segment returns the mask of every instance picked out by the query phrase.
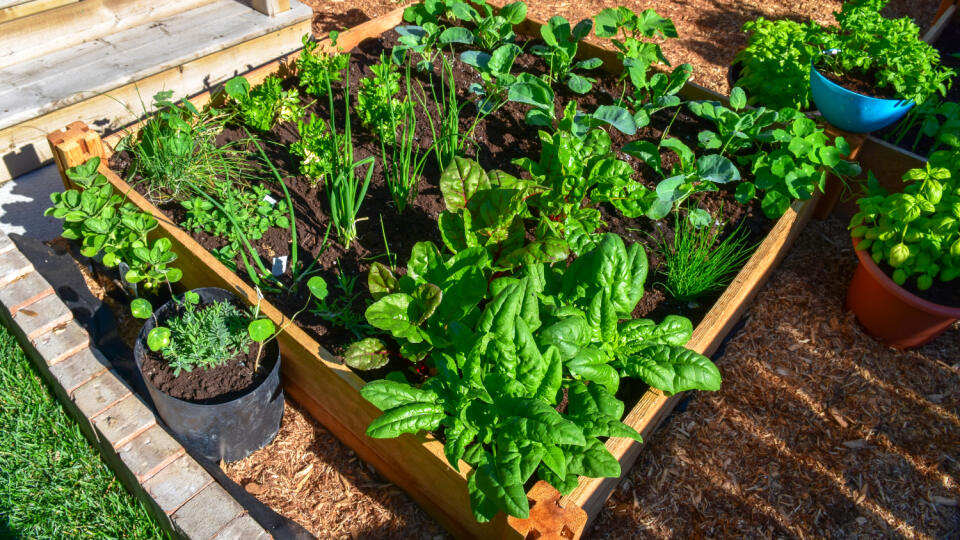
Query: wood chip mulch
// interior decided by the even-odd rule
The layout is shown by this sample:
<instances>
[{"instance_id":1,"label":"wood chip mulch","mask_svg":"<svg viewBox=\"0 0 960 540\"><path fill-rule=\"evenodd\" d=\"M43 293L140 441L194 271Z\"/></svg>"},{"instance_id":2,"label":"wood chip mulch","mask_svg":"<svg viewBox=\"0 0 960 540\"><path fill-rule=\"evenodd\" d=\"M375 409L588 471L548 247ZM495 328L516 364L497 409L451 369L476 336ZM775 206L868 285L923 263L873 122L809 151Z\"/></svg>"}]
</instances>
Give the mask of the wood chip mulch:
<instances>
[{"instance_id":1,"label":"wood chip mulch","mask_svg":"<svg viewBox=\"0 0 960 540\"><path fill-rule=\"evenodd\" d=\"M360 460L352 451L311 418L308 413L294 402L287 400L279 434L272 444L243 460L222 466L229 477L276 511L297 522L318 538L355 539L359 538L442 539L448 535L402 490L380 477L371 466Z\"/></svg>"},{"instance_id":2,"label":"wood chip mulch","mask_svg":"<svg viewBox=\"0 0 960 540\"><path fill-rule=\"evenodd\" d=\"M956 326L933 342L914 351L900 352L883 346L864 333L842 304L856 261L843 221L811 222L792 251L755 300L743 329L733 338L717 363L725 379L719 392L694 394L687 411L676 415L647 442L636 464L614 493L588 536L599 538L700 538L704 537L952 538L960 537L960 357L960 326Z\"/></svg>"}]
</instances>

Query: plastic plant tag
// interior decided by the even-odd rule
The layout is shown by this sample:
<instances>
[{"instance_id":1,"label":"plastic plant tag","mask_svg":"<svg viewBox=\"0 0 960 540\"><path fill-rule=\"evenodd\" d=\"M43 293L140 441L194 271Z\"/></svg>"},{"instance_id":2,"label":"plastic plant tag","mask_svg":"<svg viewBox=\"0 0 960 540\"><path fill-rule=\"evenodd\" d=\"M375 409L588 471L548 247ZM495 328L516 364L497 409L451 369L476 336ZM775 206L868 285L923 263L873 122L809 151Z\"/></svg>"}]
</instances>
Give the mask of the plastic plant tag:
<instances>
[{"instance_id":1,"label":"plastic plant tag","mask_svg":"<svg viewBox=\"0 0 960 540\"><path fill-rule=\"evenodd\" d=\"M277 202L277 200L269 194L265 194L263 198L264 201L271 205L275 205Z\"/></svg>"},{"instance_id":2,"label":"plastic plant tag","mask_svg":"<svg viewBox=\"0 0 960 540\"><path fill-rule=\"evenodd\" d=\"M278 277L284 274L286 267L288 256L280 256L273 259L271 272L274 276Z\"/></svg>"}]
</instances>

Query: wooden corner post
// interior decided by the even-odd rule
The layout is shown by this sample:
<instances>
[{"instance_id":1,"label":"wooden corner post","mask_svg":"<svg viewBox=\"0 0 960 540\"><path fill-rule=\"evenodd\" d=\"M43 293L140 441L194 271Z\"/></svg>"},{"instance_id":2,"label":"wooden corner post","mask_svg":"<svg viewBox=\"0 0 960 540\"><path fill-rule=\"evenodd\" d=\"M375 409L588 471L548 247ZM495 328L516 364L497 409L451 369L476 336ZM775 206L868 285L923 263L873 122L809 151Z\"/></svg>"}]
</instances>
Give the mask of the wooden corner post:
<instances>
[{"instance_id":1,"label":"wooden corner post","mask_svg":"<svg viewBox=\"0 0 960 540\"><path fill-rule=\"evenodd\" d=\"M578 540L581 536L588 520L587 512L572 502L563 503L561 494L551 485L543 481L538 481L527 494L530 504L529 518L524 519L508 517L508 525L526 540Z\"/></svg>"},{"instance_id":2,"label":"wooden corner post","mask_svg":"<svg viewBox=\"0 0 960 540\"><path fill-rule=\"evenodd\" d=\"M66 190L76 188L66 175L66 170L82 164L92 157L104 158L103 144L99 134L81 121L75 121L62 129L48 134L47 139Z\"/></svg>"},{"instance_id":3,"label":"wooden corner post","mask_svg":"<svg viewBox=\"0 0 960 540\"><path fill-rule=\"evenodd\" d=\"M255 10L267 15L273 17L290 9L290 0L252 0L251 7Z\"/></svg>"}]
</instances>

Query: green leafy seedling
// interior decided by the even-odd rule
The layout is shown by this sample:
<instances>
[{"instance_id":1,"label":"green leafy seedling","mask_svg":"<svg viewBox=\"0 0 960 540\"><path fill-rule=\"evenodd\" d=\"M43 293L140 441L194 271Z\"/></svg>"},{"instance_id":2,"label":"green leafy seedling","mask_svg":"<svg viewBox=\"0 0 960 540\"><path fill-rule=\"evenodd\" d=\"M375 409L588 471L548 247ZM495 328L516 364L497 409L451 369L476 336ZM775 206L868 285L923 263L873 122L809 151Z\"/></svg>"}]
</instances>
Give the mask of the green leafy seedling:
<instances>
[{"instance_id":1,"label":"green leafy seedling","mask_svg":"<svg viewBox=\"0 0 960 540\"><path fill-rule=\"evenodd\" d=\"M157 352L169 346L171 342L171 332L169 328L157 326L148 333L147 340L147 344L151 351Z\"/></svg>"}]
</instances>

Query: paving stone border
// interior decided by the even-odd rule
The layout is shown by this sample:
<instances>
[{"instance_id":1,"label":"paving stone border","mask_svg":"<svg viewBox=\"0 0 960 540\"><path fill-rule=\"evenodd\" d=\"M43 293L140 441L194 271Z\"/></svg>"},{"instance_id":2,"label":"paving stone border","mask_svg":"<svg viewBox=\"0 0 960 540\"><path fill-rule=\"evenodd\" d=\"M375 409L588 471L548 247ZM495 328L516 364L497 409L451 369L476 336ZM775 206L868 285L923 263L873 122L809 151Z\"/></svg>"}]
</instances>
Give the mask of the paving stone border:
<instances>
[{"instance_id":1,"label":"paving stone border","mask_svg":"<svg viewBox=\"0 0 960 540\"><path fill-rule=\"evenodd\" d=\"M127 489L143 501L159 523L176 537L198 540L216 540L238 539L266 540L273 537L162 428L151 410L110 367L103 355L91 345L88 334L73 318L72 313L4 232L0 234L0 319L14 333L20 344L57 396Z\"/></svg>"}]
</instances>

